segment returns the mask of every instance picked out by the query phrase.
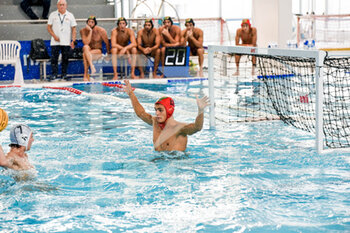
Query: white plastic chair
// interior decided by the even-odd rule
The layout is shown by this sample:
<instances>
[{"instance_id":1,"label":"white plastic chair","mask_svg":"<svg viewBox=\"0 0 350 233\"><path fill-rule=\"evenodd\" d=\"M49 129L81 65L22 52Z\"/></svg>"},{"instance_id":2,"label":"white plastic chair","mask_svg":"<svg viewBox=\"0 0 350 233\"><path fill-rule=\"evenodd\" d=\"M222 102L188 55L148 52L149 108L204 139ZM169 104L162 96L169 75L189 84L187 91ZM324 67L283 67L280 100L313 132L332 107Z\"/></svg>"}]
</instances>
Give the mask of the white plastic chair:
<instances>
[{"instance_id":1,"label":"white plastic chair","mask_svg":"<svg viewBox=\"0 0 350 233\"><path fill-rule=\"evenodd\" d=\"M0 41L0 64L2 64L6 65L10 64L15 66L15 71L14 84L18 85L23 84L24 84L22 68L20 58L20 54L21 46L19 42L17 41Z\"/></svg>"}]
</instances>

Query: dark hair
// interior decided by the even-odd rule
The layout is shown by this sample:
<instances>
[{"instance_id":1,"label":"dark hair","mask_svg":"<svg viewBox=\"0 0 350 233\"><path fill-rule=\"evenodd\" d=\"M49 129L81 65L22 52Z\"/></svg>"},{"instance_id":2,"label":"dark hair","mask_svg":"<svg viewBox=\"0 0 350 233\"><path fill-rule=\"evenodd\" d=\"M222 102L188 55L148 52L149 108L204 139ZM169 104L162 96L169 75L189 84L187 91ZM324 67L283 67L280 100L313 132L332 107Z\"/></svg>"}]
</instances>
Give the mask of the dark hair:
<instances>
[{"instance_id":1,"label":"dark hair","mask_svg":"<svg viewBox=\"0 0 350 233\"><path fill-rule=\"evenodd\" d=\"M97 23L96 16L92 15L90 16L89 16L86 22L87 24L89 20L94 20L95 24L96 27Z\"/></svg>"},{"instance_id":2,"label":"dark hair","mask_svg":"<svg viewBox=\"0 0 350 233\"><path fill-rule=\"evenodd\" d=\"M167 16L163 18L163 25L165 20L169 20L171 23L171 25L173 25L173 21L171 17L169 16Z\"/></svg>"},{"instance_id":3,"label":"dark hair","mask_svg":"<svg viewBox=\"0 0 350 233\"><path fill-rule=\"evenodd\" d=\"M151 27L153 30L154 25L152 19L146 19L144 23L144 27L146 23L151 23Z\"/></svg>"},{"instance_id":4,"label":"dark hair","mask_svg":"<svg viewBox=\"0 0 350 233\"><path fill-rule=\"evenodd\" d=\"M117 21L117 26L119 26L119 24L121 21L125 21L125 22L127 26L127 22L125 18L123 17L119 17Z\"/></svg>"},{"instance_id":5,"label":"dark hair","mask_svg":"<svg viewBox=\"0 0 350 233\"><path fill-rule=\"evenodd\" d=\"M21 146L17 144L9 144L9 147L14 148L20 148Z\"/></svg>"},{"instance_id":6,"label":"dark hair","mask_svg":"<svg viewBox=\"0 0 350 233\"><path fill-rule=\"evenodd\" d=\"M194 27L195 25L195 24L192 18L189 18L185 20L185 27L187 23L192 23Z\"/></svg>"}]
</instances>

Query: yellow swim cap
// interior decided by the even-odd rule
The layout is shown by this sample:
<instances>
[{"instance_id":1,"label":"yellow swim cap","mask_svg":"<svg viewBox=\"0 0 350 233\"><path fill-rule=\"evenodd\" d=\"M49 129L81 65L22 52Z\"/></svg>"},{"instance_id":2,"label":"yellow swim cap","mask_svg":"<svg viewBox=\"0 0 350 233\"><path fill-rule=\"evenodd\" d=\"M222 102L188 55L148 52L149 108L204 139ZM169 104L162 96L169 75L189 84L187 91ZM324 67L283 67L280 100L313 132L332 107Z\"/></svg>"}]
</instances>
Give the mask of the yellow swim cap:
<instances>
[{"instance_id":1,"label":"yellow swim cap","mask_svg":"<svg viewBox=\"0 0 350 233\"><path fill-rule=\"evenodd\" d=\"M0 107L0 132L6 128L8 124L8 116L6 112L2 109Z\"/></svg>"}]
</instances>

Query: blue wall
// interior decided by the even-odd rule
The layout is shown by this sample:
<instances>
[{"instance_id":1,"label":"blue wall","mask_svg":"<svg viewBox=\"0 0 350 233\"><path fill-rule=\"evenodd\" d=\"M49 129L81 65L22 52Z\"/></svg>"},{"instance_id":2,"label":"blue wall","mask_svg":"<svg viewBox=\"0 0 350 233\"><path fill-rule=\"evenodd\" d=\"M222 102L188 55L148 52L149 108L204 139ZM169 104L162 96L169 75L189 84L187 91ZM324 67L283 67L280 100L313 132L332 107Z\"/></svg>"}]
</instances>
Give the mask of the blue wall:
<instances>
[{"instance_id":1,"label":"blue wall","mask_svg":"<svg viewBox=\"0 0 350 233\"><path fill-rule=\"evenodd\" d=\"M25 80L32 79L40 79L40 71L39 62L35 62L29 59L29 65L27 62L27 58L29 55L31 47L31 41L19 41L21 45L20 57L23 71L23 76ZM189 77L189 69L188 65L189 61L189 48L187 47L188 53L186 60L186 66L178 67L169 66L165 66L165 73L164 71L166 77ZM5 66L0 64L0 81L12 80L14 79L15 67L10 65ZM83 60L79 61L70 61L68 69L68 74L78 74L83 75L84 71ZM113 69L110 61L103 61L102 64L96 65L96 68L102 67L104 73L113 73ZM46 40L45 43L50 56L51 54L50 40ZM47 68L47 75L50 76L51 74L51 66L49 62L46 68ZM77 47L83 47L82 41L78 39L78 43ZM106 48L103 42L103 53L106 53ZM61 67L59 67L59 75L61 70Z\"/></svg>"},{"instance_id":2,"label":"blue wall","mask_svg":"<svg viewBox=\"0 0 350 233\"><path fill-rule=\"evenodd\" d=\"M40 71L39 62L35 62L29 59L29 65L27 62L27 58L30 52L31 46L31 41L19 41L21 45L20 57L22 66L23 74L24 79L40 79ZM10 65L5 66L0 64L0 81L12 80L14 79L15 67ZM69 63L68 74L79 74L83 75L84 71L83 61L73 61ZM104 72L108 73L112 73L113 71L112 67L106 66L108 67L103 67ZM50 56L51 54L51 49L49 39L45 43ZM47 76L51 75L51 67L50 62L47 66ZM77 47L83 47L82 41L79 39ZM106 50L104 43L103 42L103 51L105 54ZM61 67L59 67L59 72L60 74Z\"/></svg>"}]
</instances>

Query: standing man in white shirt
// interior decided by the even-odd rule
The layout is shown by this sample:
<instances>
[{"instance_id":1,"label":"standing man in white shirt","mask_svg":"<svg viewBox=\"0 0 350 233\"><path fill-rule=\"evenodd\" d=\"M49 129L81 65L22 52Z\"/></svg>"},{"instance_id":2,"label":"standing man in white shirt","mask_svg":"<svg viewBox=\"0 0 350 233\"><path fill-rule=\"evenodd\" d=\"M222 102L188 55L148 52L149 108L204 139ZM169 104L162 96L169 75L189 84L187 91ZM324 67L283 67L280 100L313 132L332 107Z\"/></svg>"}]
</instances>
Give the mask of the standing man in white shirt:
<instances>
[{"instance_id":1,"label":"standing man in white shirt","mask_svg":"<svg viewBox=\"0 0 350 233\"><path fill-rule=\"evenodd\" d=\"M58 61L59 53L62 52L62 79L68 80L67 76L67 72L69 55L70 48L74 49L76 37L76 28L77 24L74 15L67 10L67 4L66 0L57 0L57 11L52 12L49 17L48 22L47 30L51 36L51 58L52 72L52 76L50 81L57 78L58 72Z\"/></svg>"}]
</instances>

